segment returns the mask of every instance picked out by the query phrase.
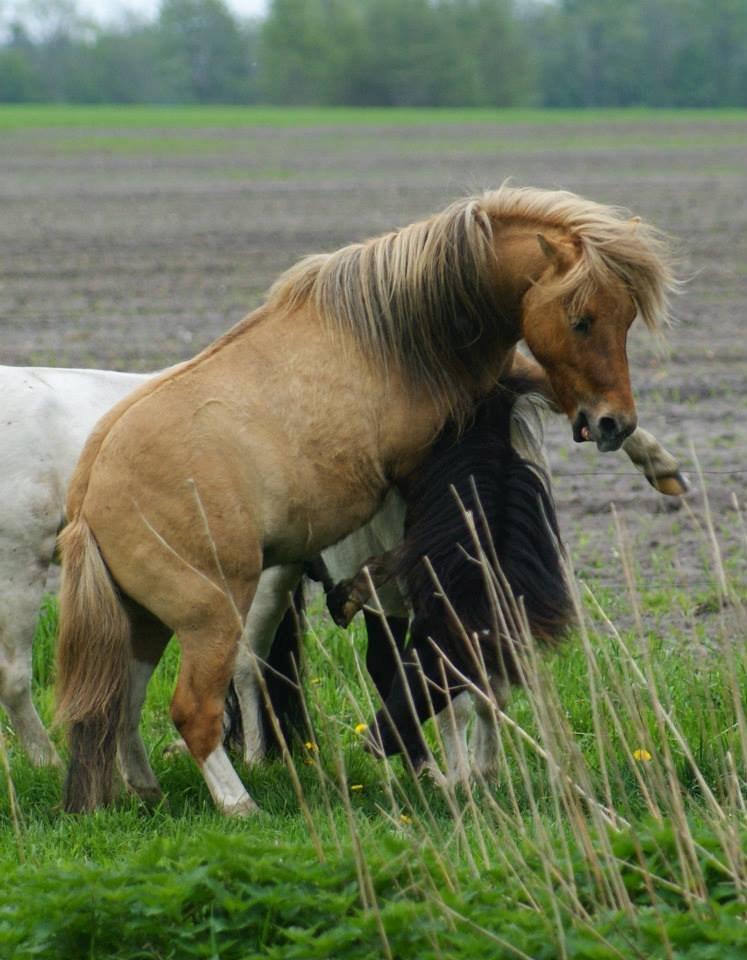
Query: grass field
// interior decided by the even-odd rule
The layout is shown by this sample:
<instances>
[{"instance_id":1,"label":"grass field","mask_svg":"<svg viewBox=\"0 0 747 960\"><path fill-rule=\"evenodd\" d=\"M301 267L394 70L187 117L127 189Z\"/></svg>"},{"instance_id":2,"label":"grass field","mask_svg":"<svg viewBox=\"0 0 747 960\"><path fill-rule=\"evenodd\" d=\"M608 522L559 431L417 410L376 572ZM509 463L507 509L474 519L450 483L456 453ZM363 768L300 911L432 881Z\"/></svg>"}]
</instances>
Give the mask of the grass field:
<instances>
[{"instance_id":1,"label":"grass field","mask_svg":"<svg viewBox=\"0 0 747 960\"><path fill-rule=\"evenodd\" d=\"M667 508L617 459L571 448L564 423L547 427L560 520L579 584L580 626L559 653L537 665L532 689L516 693L500 730L499 783L470 783L451 790L410 779L398 759L385 766L364 753L354 726L372 715L360 678L361 630L339 631L312 601L305 690L315 730L311 747L296 743L292 761L240 772L263 811L256 819L233 823L216 815L192 761L163 755L174 734L167 713L179 651L172 645L149 690L144 733L166 800L153 810L124 797L115 809L80 818L59 813L59 775L31 769L6 725L0 812L0 957L19 958L414 958L680 958L734 960L747 956L745 827L747 804L747 726L745 719L747 536L744 520L747 354L743 332L747 246L747 113L281 110L29 107L0 109L0 321L4 362L151 368L189 356L258 302L274 275L305 252L337 246L437 209L455 194L505 179L561 187L632 207L680 238L687 284L664 356L637 335L630 346L641 416L686 463L697 490L686 506ZM54 601L48 601L35 644L35 698L49 721L52 710Z\"/></svg>"},{"instance_id":2,"label":"grass field","mask_svg":"<svg viewBox=\"0 0 747 960\"><path fill-rule=\"evenodd\" d=\"M399 760L384 766L363 753L355 726L367 717L368 694L359 683L362 636L333 628L314 603L305 683L315 738L295 745L292 761L242 773L263 813L247 822L229 822L215 814L191 760L163 756L173 735L167 709L179 653L173 644L151 685L145 720L146 741L167 799L155 810L123 797L116 809L81 818L58 813L59 779L54 772L34 770L11 749L14 803L4 795L2 863L6 896L0 910L0 948L11 957L451 957L740 957L747 946L742 919L747 868L744 843L745 657L733 641L733 627L745 631L744 593L726 588L733 608L721 613L723 631L687 645L657 631L651 622L662 592L675 593L664 577L654 590L629 597L641 611L641 630L618 634L612 623L617 602L587 583L583 629L537 675L536 688L516 695L501 731L500 783L469 783L450 789L411 780ZM50 711L55 605L49 600L36 643L37 700Z\"/></svg>"},{"instance_id":3,"label":"grass field","mask_svg":"<svg viewBox=\"0 0 747 960\"><path fill-rule=\"evenodd\" d=\"M91 129L117 127L128 129L161 127L170 128L268 127L369 126L382 124L396 126L432 126L436 124L483 124L487 125L538 124L557 126L572 123L593 126L601 122L628 125L634 120L654 125L664 121L686 125L694 122L743 124L747 111L728 108L716 110L590 109L563 109L547 110L512 108L498 109L476 108L313 108L166 106L118 106L2 105L0 109L0 129L44 129L63 127Z\"/></svg>"}]
</instances>

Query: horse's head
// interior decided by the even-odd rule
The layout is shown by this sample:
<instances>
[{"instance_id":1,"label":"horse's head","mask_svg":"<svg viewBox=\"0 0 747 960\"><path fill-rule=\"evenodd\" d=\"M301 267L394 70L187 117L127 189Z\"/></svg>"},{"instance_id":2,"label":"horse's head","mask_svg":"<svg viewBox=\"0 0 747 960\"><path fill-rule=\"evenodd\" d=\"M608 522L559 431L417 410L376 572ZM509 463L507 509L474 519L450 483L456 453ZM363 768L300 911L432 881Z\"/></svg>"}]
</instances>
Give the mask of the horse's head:
<instances>
[{"instance_id":1,"label":"horse's head","mask_svg":"<svg viewBox=\"0 0 747 960\"><path fill-rule=\"evenodd\" d=\"M538 243L547 263L539 281L531 286L523 299L522 334L531 351L546 370L559 404L573 424L574 439L578 442L593 440L601 451L616 450L636 428L637 416L631 387L626 350L627 332L637 313L636 303L623 282L614 276L609 277L603 286L574 282L582 254L578 246L569 240L552 241L538 234Z\"/></svg>"}]
</instances>

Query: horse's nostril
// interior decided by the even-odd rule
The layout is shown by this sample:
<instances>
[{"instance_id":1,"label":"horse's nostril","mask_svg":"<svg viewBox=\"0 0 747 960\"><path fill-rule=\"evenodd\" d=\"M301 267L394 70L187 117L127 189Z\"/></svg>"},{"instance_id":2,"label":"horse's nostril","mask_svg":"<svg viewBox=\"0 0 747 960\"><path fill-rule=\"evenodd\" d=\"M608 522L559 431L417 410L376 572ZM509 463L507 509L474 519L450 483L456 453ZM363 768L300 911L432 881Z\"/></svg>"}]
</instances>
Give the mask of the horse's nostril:
<instances>
[{"instance_id":1,"label":"horse's nostril","mask_svg":"<svg viewBox=\"0 0 747 960\"><path fill-rule=\"evenodd\" d=\"M598 428L602 437L609 438L616 436L619 430L617 420L612 417L606 416L600 418L598 422Z\"/></svg>"}]
</instances>

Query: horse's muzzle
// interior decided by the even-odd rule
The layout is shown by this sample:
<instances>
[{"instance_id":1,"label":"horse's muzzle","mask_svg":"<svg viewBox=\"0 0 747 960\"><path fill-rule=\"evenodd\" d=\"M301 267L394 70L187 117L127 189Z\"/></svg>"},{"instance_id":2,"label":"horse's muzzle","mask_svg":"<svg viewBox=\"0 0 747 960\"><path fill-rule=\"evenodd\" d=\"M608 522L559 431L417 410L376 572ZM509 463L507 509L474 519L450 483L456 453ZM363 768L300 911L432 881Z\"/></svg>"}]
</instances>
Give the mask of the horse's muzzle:
<instances>
[{"instance_id":1,"label":"horse's muzzle","mask_svg":"<svg viewBox=\"0 0 747 960\"><path fill-rule=\"evenodd\" d=\"M588 415L586 411L580 410L573 423L573 434L575 442L582 442L595 441L600 452L607 452L619 449L625 439L633 433L637 425L637 417L631 416L606 414L598 418Z\"/></svg>"}]
</instances>

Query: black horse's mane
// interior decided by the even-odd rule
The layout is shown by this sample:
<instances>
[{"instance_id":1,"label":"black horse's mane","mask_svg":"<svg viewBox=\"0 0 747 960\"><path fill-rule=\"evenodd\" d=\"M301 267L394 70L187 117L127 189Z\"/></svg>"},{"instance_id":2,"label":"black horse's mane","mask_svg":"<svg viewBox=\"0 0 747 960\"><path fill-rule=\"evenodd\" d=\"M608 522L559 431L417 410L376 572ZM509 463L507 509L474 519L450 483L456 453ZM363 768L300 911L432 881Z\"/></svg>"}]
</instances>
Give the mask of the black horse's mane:
<instances>
[{"instance_id":1,"label":"black horse's mane","mask_svg":"<svg viewBox=\"0 0 747 960\"><path fill-rule=\"evenodd\" d=\"M403 748L412 756L420 750L418 723L445 706L447 698L465 687L464 678L484 689L486 672L517 684L523 675L515 652L525 644L526 634L521 625L522 615L534 639L547 646L560 641L572 620L573 606L563 567L563 550L548 477L538 465L524 461L511 444L512 409L523 384L506 381L478 406L471 422L463 432L448 424L425 461L402 490L407 504L404 542L398 550L396 574L405 585L413 613L410 644L402 662L410 693L405 693L401 674L396 676L375 723L380 745L387 754ZM412 699L418 715L415 719L408 705ZM465 518L465 510L473 517L472 529Z\"/></svg>"},{"instance_id":2,"label":"black horse's mane","mask_svg":"<svg viewBox=\"0 0 747 960\"><path fill-rule=\"evenodd\" d=\"M445 631L437 623L449 619L443 602L437 594L434 574L467 632L480 634L495 621L494 601L486 587L485 571L476 560L475 531L487 561L497 558L501 573L514 600L521 598L530 631L539 642L552 643L561 638L571 618L572 606L563 570L561 539L549 482L541 468L522 459L512 446L510 426L517 384L506 382L478 406L471 424L461 435L450 425L442 432L425 463L411 480L406 491L407 511L405 541L400 549L397 574L404 580L420 633L428 624L440 637ZM469 527L463 511L469 511L474 519L474 533ZM432 572L423 561L427 556Z\"/></svg>"}]
</instances>

